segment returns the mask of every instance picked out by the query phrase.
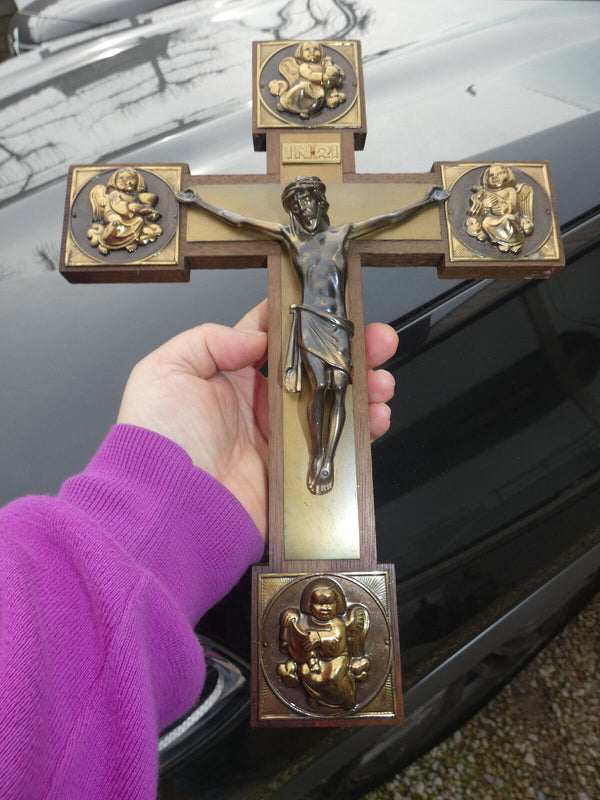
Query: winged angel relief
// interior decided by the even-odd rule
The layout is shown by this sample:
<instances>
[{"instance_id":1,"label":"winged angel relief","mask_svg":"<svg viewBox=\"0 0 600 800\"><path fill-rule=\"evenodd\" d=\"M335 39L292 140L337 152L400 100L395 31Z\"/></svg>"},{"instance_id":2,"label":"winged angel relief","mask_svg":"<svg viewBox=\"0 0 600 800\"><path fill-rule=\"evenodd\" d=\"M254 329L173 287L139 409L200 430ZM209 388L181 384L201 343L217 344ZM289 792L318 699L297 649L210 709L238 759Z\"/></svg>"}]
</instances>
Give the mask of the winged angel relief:
<instances>
[{"instance_id":1,"label":"winged angel relief","mask_svg":"<svg viewBox=\"0 0 600 800\"><path fill-rule=\"evenodd\" d=\"M129 167L117 170L112 174L106 186L96 185L91 189L89 197L92 208L93 222L87 233L92 246L97 247L100 254L107 255L110 250L125 249L129 252L134 252L139 245L145 245L156 240L162 233L162 228L155 222L161 215L154 207L158 200L157 195L147 192L146 186L143 176L135 169Z\"/></svg>"},{"instance_id":2,"label":"winged angel relief","mask_svg":"<svg viewBox=\"0 0 600 800\"><path fill-rule=\"evenodd\" d=\"M318 705L349 710L356 705L356 684L366 680L371 663L364 653L365 641L369 627L369 615L367 609L358 603L348 607L343 591L334 580L327 578L316 578L307 585L302 592L299 609L294 608L283 610L280 619L280 645L291 657L277 666L277 672L287 687L303 686L309 706L314 707Z\"/></svg>"},{"instance_id":3,"label":"winged angel relief","mask_svg":"<svg viewBox=\"0 0 600 800\"><path fill-rule=\"evenodd\" d=\"M481 241L487 241L497 246L500 251L518 254L522 249L525 238L533 232L533 187L526 183L516 184L515 176L511 168L503 164L491 164L484 172L481 185L473 186L466 223L467 233Z\"/></svg>"},{"instance_id":4,"label":"winged angel relief","mask_svg":"<svg viewBox=\"0 0 600 800\"><path fill-rule=\"evenodd\" d=\"M269 91L280 98L276 109L299 115L302 119L306 119L320 111L323 107L334 108L346 100L345 94L340 91L345 76L343 70L326 55L323 47L319 42L307 41L298 46L293 57L289 56L283 59L279 65L279 71L285 80L272 80L269 84Z\"/></svg>"}]
</instances>

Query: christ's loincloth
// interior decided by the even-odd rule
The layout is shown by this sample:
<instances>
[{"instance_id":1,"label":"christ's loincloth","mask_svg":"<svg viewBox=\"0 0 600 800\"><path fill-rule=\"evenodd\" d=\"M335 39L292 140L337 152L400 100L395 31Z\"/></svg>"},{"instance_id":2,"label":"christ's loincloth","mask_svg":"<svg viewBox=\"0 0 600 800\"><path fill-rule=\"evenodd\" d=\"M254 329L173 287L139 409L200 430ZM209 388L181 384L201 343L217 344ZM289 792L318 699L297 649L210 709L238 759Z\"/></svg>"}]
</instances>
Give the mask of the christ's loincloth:
<instances>
[{"instance_id":1,"label":"christ's loincloth","mask_svg":"<svg viewBox=\"0 0 600 800\"><path fill-rule=\"evenodd\" d=\"M301 387L301 363L302 351L308 352L322 360L327 366L345 372L351 382L352 369L351 348L350 344L354 329L353 323L349 320L303 304L292 304L290 310L294 317L291 330L284 379L284 385L289 392L299 392Z\"/></svg>"}]
</instances>

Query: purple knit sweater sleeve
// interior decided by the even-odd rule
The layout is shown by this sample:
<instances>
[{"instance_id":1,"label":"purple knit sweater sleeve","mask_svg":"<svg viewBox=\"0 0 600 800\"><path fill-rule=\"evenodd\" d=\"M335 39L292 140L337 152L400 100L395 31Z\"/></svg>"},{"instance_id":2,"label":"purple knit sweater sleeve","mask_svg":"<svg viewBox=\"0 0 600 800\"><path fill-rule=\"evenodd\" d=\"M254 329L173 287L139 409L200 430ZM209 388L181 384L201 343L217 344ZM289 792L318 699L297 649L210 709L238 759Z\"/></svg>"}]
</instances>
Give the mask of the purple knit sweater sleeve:
<instances>
[{"instance_id":1,"label":"purple knit sweater sleeve","mask_svg":"<svg viewBox=\"0 0 600 800\"><path fill-rule=\"evenodd\" d=\"M264 545L256 528L237 500L213 478L194 466L185 452L164 437L133 426L115 426L86 470L65 482L57 498L28 497L6 506L0 514L0 800L67 800L74 797L89 800L153 800L157 792L157 733L192 705L202 688L205 664L192 628L202 614L231 588L250 563L259 559Z\"/></svg>"}]
</instances>

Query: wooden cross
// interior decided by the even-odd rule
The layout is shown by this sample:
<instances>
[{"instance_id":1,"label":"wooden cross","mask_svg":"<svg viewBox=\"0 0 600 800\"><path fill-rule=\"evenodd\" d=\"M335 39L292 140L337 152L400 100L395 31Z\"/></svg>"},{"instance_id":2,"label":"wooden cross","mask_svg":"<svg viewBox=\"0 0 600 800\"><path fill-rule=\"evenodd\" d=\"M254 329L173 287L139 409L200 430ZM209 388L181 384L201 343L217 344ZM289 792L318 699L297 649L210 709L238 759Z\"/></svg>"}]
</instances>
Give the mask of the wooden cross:
<instances>
[{"instance_id":1,"label":"wooden cross","mask_svg":"<svg viewBox=\"0 0 600 800\"><path fill-rule=\"evenodd\" d=\"M252 720L255 725L340 725L397 723L403 718L393 566L377 564L373 504L360 266L435 266L442 278L551 277L564 263L548 167L544 162L500 164L464 162L436 163L428 174L356 174L353 150L363 148L366 132L360 50L357 42L265 42L254 44L254 146L267 153L267 175L190 176L186 165L100 165L71 167L60 270L71 282L152 281L188 280L190 268L268 266L270 390L269 563L253 568L253 675ZM332 476L332 459L324 451L335 438ZM449 200L437 191L435 185L448 190Z\"/></svg>"}]
</instances>

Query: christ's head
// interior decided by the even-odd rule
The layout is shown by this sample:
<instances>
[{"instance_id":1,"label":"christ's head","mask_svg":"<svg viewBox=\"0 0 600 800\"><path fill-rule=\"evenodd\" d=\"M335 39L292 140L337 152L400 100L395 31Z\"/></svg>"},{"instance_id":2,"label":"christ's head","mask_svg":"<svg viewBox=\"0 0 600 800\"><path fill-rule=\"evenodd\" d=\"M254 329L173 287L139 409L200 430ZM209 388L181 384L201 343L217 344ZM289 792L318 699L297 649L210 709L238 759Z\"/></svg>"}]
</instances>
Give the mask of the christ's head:
<instances>
[{"instance_id":1,"label":"christ's head","mask_svg":"<svg viewBox=\"0 0 600 800\"><path fill-rule=\"evenodd\" d=\"M297 221L306 232L313 233L324 226L329 227L329 219L327 213L329 205L325 195L326 187L318 177L300 176L286 186L282 194L282 204L292 219Z\"/></svg>"}]
</instances>

